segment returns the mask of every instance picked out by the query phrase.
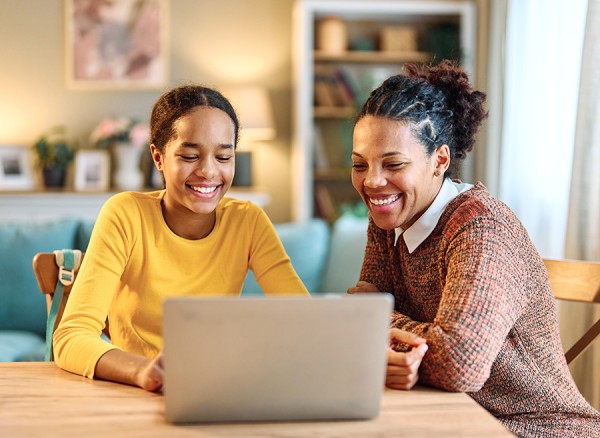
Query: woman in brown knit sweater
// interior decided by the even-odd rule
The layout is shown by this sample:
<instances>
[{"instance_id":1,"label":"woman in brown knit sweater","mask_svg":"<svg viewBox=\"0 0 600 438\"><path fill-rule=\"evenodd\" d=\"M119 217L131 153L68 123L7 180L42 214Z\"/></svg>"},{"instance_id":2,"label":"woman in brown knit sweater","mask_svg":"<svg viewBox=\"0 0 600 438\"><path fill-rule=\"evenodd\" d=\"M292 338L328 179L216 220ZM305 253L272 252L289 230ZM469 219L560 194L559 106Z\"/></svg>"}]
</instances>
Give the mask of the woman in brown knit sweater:
<instances>
[{"instance_id":1,"label":"woman in brown knit sweater","mask_svg":"<svg viewBox=\"0 0 600 438\"><path fill-rule=\"evenodd\" d=\"M464 71L451 62L443 61L437 67L406 65L407 74L391 77L372 93L359 114L354 129L352 182L368 207L370 216L367 246L359 283L347 292L390 292L396 297L392 326L425 338L429 349L422 359L418 373L418 382L450 391L466 392L518 436L552 437L600 437L600 414L587 403L575 386L565 360L559 336L556 306L543 262L522 224L508 207L490 195L482 184L471 185L451 180L452 171L473 147L475 134L486 115L484 94L473 90Z\"/></svg>"}]
</instances>

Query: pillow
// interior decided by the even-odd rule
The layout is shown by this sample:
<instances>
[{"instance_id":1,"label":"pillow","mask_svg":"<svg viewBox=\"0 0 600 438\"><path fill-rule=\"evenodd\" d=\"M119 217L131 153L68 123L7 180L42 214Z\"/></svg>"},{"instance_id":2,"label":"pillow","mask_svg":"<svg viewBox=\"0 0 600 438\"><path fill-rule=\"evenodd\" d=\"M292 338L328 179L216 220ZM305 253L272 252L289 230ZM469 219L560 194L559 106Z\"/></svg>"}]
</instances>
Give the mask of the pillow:
<instances>
[{"instance_id":1,"label":"pillow","mask_svg":"<svg viewBox=\"0 0 600 438\"><path fill-rule=\"evenodd\" d=\"M349 215L343 215L334 224L332 232L330 252L324 274L322 292L329 293L345 293L348 288L355 285L359 277L365 250L367 240L368 218Z\"/></svg>"},{"instance_id":2,"label":"pillow","mask_svg":"<svg viewBox=\"0 0 600 438\"><path fill-rule=\"evenodd\" d=\"M87 221L82 221L78 227L76 235L75 248L73 249L79 249L84 252L88 250L87 249L91 235L95 222L95 220L85 220Z\"/></svg>"},{"instance_id":3,"label":"pillow","mask_svg":"<svg viewBox=\"0 0 600 438\"><path fill-rule=\"evenodd\" d=\"M43 361L45 356L45 343L44 338L39 335L24 331L1 330L0 333L0 362L29 361Z\"/></svg>"},{"instance_id":4,"label":"pillow","mask_svg":"<svg viewBox=\"0 0 600 438\"><path fill-rule=\"evenodd\" d=\"M51 252L57 249L74 248L76 231L79 221L68 219L49 222L17 223L9 222L0 223L0 293L0 330L25 330L45 336L45 328L47 316L46 298L39 290L32 267L33 256L38 252Z\"/></svg>"},{"instance_id":5,"label":"pillow","mask_svg":"<svg viewBox=\"0 0 600 438\"><path fill-rule=\"evenodd\" d=\"M275 224L275 228L289 257L294 268L310 293L318 292L321 286L322 275L329 248L329 226L321 219L316 218L302 223L291 223ZM251 271L249 273L244 284L242 295L261 295L262 291Z\"/></svg>"}]
</instances>

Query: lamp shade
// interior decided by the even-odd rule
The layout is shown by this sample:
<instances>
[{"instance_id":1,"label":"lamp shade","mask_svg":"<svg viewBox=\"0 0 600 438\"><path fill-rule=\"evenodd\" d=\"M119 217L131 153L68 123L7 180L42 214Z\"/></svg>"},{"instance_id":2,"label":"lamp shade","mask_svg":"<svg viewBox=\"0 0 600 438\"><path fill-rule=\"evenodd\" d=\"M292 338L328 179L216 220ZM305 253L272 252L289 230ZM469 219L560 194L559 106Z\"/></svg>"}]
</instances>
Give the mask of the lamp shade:
<instances>
[{"instance_id":1,"label":"lamp shade","mask_svg":"<svg viewBox=\"0 0 600 438\"><path fill-rule=\"evenodd\" d=\"M234 87L225 87L221 88L222 94L229 99L236 111L240 120L241 130L241 138L245 140L256 141L270 140L274 138L276 133L272 107L270 99L266 89L258 86L238 86Z\"/></svg>"}]
</instances>

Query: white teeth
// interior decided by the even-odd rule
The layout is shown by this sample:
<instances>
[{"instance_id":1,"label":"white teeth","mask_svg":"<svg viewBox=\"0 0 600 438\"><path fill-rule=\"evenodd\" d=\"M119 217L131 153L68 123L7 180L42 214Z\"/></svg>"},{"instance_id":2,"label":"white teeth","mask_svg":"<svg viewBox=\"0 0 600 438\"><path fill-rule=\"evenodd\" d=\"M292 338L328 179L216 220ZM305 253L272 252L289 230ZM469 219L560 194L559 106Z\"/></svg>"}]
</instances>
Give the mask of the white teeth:
<instances>
[{"instance_id":1,"label":"white teeth","mask_svg":"<svg viewBox=\"0 0 600 438\"><path fill-rule=\"evenodd\" d=\"M212 187L198 187L190 186L193 190L198 192L206 194L214 192L217 188L216 186Z\"/></svg>"},{"instance_id":2,"label":"white teeth","mask_svg":"<svg viewBox=\"0 0 600 438\"><path fill-rule=\"evenodd\" d=\"M399 198L399 194L395 194L386 198L380 198L378 199L370 198L370 202L375 205L379 206L383 205L387 205L395 201Z\"/></svg>"}]
</instances>

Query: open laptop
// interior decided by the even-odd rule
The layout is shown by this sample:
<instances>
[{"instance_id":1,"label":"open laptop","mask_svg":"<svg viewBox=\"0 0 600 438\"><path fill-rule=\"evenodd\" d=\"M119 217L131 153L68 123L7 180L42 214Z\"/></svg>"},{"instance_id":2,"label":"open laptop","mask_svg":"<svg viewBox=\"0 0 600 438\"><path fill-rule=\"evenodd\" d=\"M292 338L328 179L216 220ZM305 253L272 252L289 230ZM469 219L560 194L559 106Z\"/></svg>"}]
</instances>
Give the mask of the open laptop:
<instances>
[{"instance_id":1,"label":"open laptop","mask_svg":"<svg viewBox=\"0 0 600 438\"><path fill-rule=\"evenodd\" d=\"M166 419L171 422L230 422L350 419L368 419L378 416L385 377L389 323L394 300L389 294L363 294L351 296L215 298L187 297L170 298L165 301L163 319L165 383L164 393Z\"/></svg>"}]
</instances>

